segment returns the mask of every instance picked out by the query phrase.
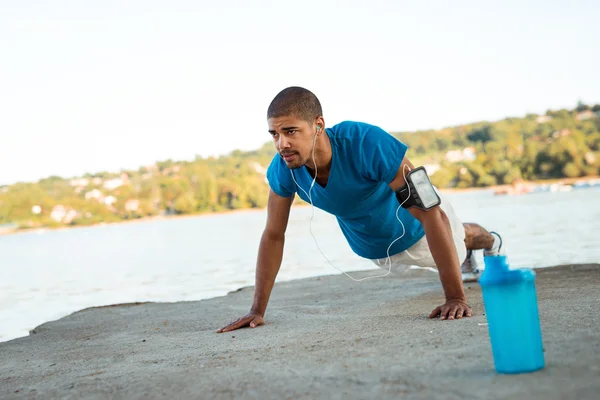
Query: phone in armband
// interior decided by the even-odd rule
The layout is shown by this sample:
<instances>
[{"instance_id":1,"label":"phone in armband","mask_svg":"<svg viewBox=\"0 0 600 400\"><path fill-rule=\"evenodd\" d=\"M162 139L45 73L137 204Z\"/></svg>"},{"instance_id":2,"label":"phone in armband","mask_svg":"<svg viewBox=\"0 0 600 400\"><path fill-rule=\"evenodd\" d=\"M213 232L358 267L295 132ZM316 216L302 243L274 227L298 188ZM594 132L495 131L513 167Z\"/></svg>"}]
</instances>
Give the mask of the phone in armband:
<instances>
[{"instance_id":1,"label":"phone in armband","mask_svg":"<svg viewBox=\"0 0 600 400\"><path fill-rule=\"evenodd\" d=\"M425 211L429 210L441 204L441 200L434 188L424 167L420 166L410 171L406 177L407 184L395 191L396 197L402 206L402 207L407 209L413 207L415 207Z\"/></svg>"}]
</instances>

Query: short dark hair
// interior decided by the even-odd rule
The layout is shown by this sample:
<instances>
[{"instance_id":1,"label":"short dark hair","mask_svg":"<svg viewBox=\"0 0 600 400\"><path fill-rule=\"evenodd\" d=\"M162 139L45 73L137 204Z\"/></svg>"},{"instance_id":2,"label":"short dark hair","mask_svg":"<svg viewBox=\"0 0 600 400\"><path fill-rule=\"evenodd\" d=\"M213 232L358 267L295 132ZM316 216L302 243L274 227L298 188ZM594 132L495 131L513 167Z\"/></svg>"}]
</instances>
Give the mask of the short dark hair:
<instances>
[{"instance_id":1,"label":"short dark hair","mask_svg":"<svg viewBox=\"0 0 600 400\"><path fill-rule=\"evenodd\" d=\"M321 105L317 97L310 91L301 87L289 87L284 89L276 95L269 106L266 119L292 115L311 123L317 118L322 115L322 110Z\"/></svg>"}]
</instances>

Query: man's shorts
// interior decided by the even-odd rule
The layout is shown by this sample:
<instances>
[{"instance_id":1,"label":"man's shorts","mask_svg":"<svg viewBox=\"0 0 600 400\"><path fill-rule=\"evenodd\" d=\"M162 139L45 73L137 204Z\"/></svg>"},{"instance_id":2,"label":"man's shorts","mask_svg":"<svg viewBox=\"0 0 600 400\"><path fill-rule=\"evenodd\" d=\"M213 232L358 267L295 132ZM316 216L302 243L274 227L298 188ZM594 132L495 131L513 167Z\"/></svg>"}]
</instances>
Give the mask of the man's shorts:
<instances>
[{"instance_id":1,"label":"man's shorts","mask_svg":"<svg viewBox=\"0 0 600 400\"><path fill-rule=\"evenodd\" d=\"M427 268L438 269L429 248L426 236L423 236L420 240L408 249L400 253L390 256L391 262L391 270L394 272L404 272L412 266ZM465 260L467 253L465 241L465 231L462 222L457 216L452 206L448 200L438 192L441 199L441 204L440 206L447 216L449 220L452 232L453 240L458 255L459 265ZM378 266L386 270L390 267L386 257L379 259L371 260Z\"/></svg>"}]
</instances>

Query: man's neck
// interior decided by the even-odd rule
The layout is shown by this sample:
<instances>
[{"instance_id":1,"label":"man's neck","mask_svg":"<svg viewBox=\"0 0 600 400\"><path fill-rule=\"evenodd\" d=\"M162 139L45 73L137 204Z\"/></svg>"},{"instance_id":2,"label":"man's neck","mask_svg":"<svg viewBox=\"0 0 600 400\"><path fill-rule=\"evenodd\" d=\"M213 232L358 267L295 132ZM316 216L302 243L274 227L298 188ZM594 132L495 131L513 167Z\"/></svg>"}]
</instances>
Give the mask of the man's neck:
<instances>
[{"instance_id":1,"label":"man's neck","mask_svg":"<svg viewBox=\"0 0 600 400\"><path fill-rule=\"evenodd\" d=\"M314 151L314 160L316 164L317 179L322 178L326 179L329 175L329 172L331 168L332 156L332 152L331 143L326 131L325 133L317 138ZM306 165L310 175L314 177L315 173L315 164L313 164L312 152L311 156Z\"/></svg>"}]
</instances>

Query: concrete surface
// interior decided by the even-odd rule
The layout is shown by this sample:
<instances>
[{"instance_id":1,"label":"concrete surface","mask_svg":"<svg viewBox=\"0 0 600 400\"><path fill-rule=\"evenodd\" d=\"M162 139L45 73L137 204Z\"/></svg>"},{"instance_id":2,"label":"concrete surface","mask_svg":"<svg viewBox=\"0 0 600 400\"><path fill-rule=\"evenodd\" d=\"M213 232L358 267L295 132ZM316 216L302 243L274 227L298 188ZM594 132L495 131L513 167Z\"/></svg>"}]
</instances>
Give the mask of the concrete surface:
<instances>
[{"instance_id":1,"label":"concrete surface","mask_svg":"<svg viewBox=\"0 0 600 400\"><path fill-rule=\"evenodd\" d=\"M131 304L87 309L35 328L31 335L0 344L0 399L32 398L151 399L157 398L258 399L380 399L384 398L447 399L598 399L600 391L600 265L594 264L538 269L537 287L547 366L544 370L524 375L497 375L494 370L479 284L467 284L467 293L474 312L474 317L451 321L429 320L427 314L443 300L438 277L427 270L355 283L342 275L279 283L275 287L264 326L221 334L214 331L248 312L253 293L252 288L245 288L223 297L195 302Z\"/></svg>"}]
</instances>

